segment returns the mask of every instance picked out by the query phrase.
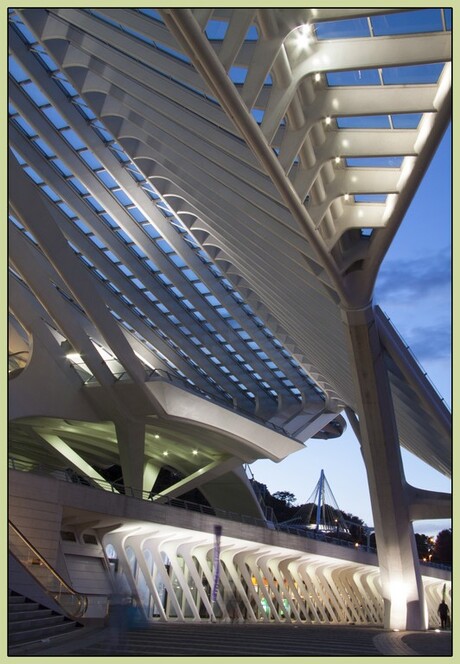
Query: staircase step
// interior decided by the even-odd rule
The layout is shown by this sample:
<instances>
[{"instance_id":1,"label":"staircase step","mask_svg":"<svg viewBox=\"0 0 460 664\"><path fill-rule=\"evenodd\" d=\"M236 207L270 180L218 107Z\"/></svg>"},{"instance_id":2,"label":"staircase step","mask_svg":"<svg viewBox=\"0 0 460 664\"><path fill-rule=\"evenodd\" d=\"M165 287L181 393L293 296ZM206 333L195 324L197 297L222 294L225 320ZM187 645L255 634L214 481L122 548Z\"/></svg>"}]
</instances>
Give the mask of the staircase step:
<instances>
[{"instance_id":1,"label":"staircase step","mask_svg":"<svg viewBox=\"0 0 460 664\"><path fill-rule=\"evenodd\" d=\"M38 602L25 601L22 603L15 603L11 605L9 602L8 606L8 610L13 613L18 612L25 612L36 611L40 606Z\"/></svg>"},{"instance_id":2,"label":"staircase step","mask_svg":"<svg viewBox=\"0 0 460 664\"><path fill-rule=\"evenodd\" d=\"M18 611L13 613L9 612L9 623L15 623L21 621L26 620L30 621L36 618L42 618L54 615L52 609L40 608L35 611Z\"/></svg>"},{"instance_id":3,"label":"staircase step","mask_svg":"<svg viewBox=\"0 0 460 664\"><path fill-rule=\"evenodd\" d=\"M54 626L35 629L30 629L26 631L15 633L9 635L9 644L14 645L30 643L69 633L80 627L77 623L69 621Z\"/></svg>"},{"instance_id":4,"label":"staircase step","mask_svg":"<svg viewBox=\"0 0 460 664\"><path fill-rule=\"evenodd\" d=\"M25 603L26 602L26 598L24 596L10 593L8 599L8 603L9 605Z\"/></svg>"},{"instance_id":5,"label":"staircase step","mask_svg":"<svg viewBox=\"0 0 460 664\"><path fill-rule=\"evenodd\" d=\"M14 621L9 623L9 633L29 632L33 629L36 629L44 627L51 627L55 625L59 625L65 621L65 617L60 615L53 615L47 616L35 618L31 620Z\"/></svg>"}]
</instances>

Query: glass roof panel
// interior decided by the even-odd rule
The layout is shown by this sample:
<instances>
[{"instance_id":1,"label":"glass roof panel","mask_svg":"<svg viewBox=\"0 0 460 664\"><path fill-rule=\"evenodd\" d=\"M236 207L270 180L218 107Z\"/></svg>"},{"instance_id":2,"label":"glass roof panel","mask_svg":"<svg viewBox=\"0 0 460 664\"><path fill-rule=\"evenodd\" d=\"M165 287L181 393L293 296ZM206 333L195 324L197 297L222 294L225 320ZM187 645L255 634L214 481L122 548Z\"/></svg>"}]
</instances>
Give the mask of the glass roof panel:
<instances>
[{"instance_id":1,"label":"glass roof panel","mask_svg":"<svg viewBox=\"0 0 460 664\"><path fill-rule=\"evenodd\" d=\"M422 114L411 114L399 114L391 116L392 121L394 129L415 129L417 128L422 117Z\"/></svg>"},{"instance_id":2,"label":"glass roof panel","mask_svg":"<svg viewBox=\"0 0 460 664\"><path fill-rule=\"evenodd\" d=\"M441 31L443 29L441 9L421 9L413 11L392 13L384 15L371 17L371 21L373 30L375 36L394 35L418 33Z\"/></svg>"},{"instance_id":3,"label":"glass roof panel","mask_svg":"<svg viewBox=\"0 0 460 664\"><path fill-rule=\"evenodd\" d=\"M248 30L245 37L245 41L257 41L259 37L258 31L256 26L255 25L251 25Z\"/></svg>"},{"instance_id":4,"label":"glass roof panel","mask_svg":"<svg viewBox=\"0 0 460 664\"><path fill-rule=\"evenodd\" d=\"M370 32L367 18L355 18L353 19L320 22L315 24L315 32L318 40L325 40L338 39L355 38L370 37Z\"/></svg>"},{"instance_id":5,"label":"glass roof panel","mask_svg":"<svg viewBox=\"0 0 460 664\"><path fill-rule=\"evenodd\" d=\"M445 8L444 11L444 16L446 28L448 30L452 30L452 8Z\"/></svg>"},{"instance_id":6,"label":"glass roof panel","mask_svg":"<svg viewBox=\"0 0 460 664\"><path fill-rule=\"evenodd\" d=\"M39 89L34 83L30 82L29 83L25 83L22 87L30 98L39 106L49 103L47 98Z\"/></svg>"},{"instance_id":7,"label":"glass roof panel","mask_svg":"<svg viewBox=\"0 0 460 664\"><path fill-rule=\"evenodd\" d=\"M207 22L205 32L208 39L213 40L223 40L226 34L228 26L228 22L223 20L218 20L212 19Z\"/></svg>"},{"instance_id":8,"label":"glass roof panel","mask_svg":"<svg viewBox=\"0 0 460 664\"><path fill-rule=\"evenodd\" d=\"M390 128L390 124L388 116L384 115L373 115L369 116L337 117L336 119L338 128Z\"/></svg>"},{"instance_id":9,"label":"glass roof panel","mask_svg":"<svg viewBox=\"0 0 460 664\"><path fill-rule=\"evenodd\" d=\"M380 77L377 69L364 69L362 70L353 70L332 72L328 72L326 75L327 82L330 87L341 86L355 86L376 85L380 85Z\"/></svg>"},{"instance_id":10,"label":"glass roof panel","mask_svg":"<svg viewBox=\"0 0 460 664\"><path fill-rule=\"evenodd\" d=\"M8 59L9 68L9 72L18 83L29 80L29 76L20 65L14 57L10 55Z\"/></svg>"},{"instance_id":11,"label":"glass roof panel","mask_svg":"<svg viewBox=\"0 0 460 664\"><path fill-rule=\"evenodd\" d=\"M385 203L387 196L386 194L355 194L354 197L355 202L360 203Z\"/></svg>"},{"instance_id":12,"label":"glass roof panel","mask_svg":"<svg viewBox=\"0 0 460 664\"><path fill-rule=\"evenodd\" d=\"M382 73L383 82L388 85L419 84L433 84L437 82L444 66L442 63L406 66L399 67L383 68Z\"/></svg>"},{"instance_id":13,"label":"glass roof panel","mask_svg":"<svg viewBox=\"0 0 460 664\"><path fill-rule=\"evenodd\" d=\"M346 162L347 166L354 167L369 167L374 168L378 167L387 168L398 168L402 165L403 157L398 157L368 157L350 158L346 158Z\"/></svg>"}]
</instances>

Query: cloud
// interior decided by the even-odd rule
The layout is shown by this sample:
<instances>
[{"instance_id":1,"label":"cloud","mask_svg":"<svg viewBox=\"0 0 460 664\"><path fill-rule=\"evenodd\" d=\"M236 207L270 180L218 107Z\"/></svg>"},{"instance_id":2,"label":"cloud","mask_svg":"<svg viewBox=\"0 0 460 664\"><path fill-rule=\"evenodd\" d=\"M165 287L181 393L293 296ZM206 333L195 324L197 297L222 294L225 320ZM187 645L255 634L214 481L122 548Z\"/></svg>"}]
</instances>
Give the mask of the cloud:
<instances>
[{"instance_id":1,"label":"cloud","mask_svg":"<svg viewBox=\"0 0 460 664\"><path fill-rule=\"evenodd\" d=\"M451 266L451 256L450 247L446 247L434 254L421 256L410 260L389 260L383 264L378 277L375 290L377 301L384 299L395 298L406 301L410 301L414 298L425 297L439 290L450 289L452 277Z\"/></svg>"},{"instance_id":2,"label":"cloud","mask_svg":"<svg viewBox=\"0 0 460 664\"><path fill-rule=\"evenodd\" d=\"M445 247L437 252L407 260L389 260L383 264L376 285L375 300L390 317L391 321L422 365L426 362L449 359L451 355L451 256L450 247Z\"/></svg>"},{"instance_id":3,"label":"cloud","mask_svg":"<svg viewBox=\"0 0 460 664\"><path fill-rule=\"evenodd\" d=\"M442 323L413 328L409 338L407 339L412 350L416 357L421 361L441 359L450 357L451 351L451 332L450 327Z\"/></svg>"}]
</instances>

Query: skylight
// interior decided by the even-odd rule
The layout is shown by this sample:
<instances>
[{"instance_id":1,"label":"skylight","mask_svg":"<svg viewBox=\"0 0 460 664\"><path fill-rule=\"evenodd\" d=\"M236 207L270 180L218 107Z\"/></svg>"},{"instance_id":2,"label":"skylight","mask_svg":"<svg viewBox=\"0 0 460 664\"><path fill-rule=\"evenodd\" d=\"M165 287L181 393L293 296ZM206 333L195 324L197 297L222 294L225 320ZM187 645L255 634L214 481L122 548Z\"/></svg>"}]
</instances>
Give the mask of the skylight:
<instances>
[{"instance_id":1,"label":"skylight","mask_svg":"<svg viewBox=\"0 0 460 664\"><path fill-rule=\"evenodd\" d=\"M400 12L371 17L371 22L374 36L398 35L415 33L434 32L443 30L442 10L438 9L421 9L407 12Z\"/></svg>"}]
</instances>

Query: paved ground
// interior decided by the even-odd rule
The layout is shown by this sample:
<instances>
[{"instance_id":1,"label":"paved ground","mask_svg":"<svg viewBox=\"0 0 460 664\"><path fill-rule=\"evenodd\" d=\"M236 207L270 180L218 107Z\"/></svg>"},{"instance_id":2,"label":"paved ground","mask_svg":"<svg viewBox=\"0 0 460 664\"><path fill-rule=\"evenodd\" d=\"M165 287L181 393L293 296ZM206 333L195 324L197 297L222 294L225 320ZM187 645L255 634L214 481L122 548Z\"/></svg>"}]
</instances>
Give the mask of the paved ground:
<instances>
[{"instance_id":1,"label":"paved ground","mask_svg":"<svg viewBox=\"0 0 460 664\"><path fill-rule=\"evenodd\" d=\"M87 639L40 650L28 656L52 656L102 657L107 656L163 658L168 657L265 657L364 657L411 656L448 657L452 655L451 632L392 632L370 627L321 625L277 625L255 624L241 625L219 624L163 624L159 623L147 628L128 631L117 636L108 629L88 635Z\"/></svg>"}]
</instances>

